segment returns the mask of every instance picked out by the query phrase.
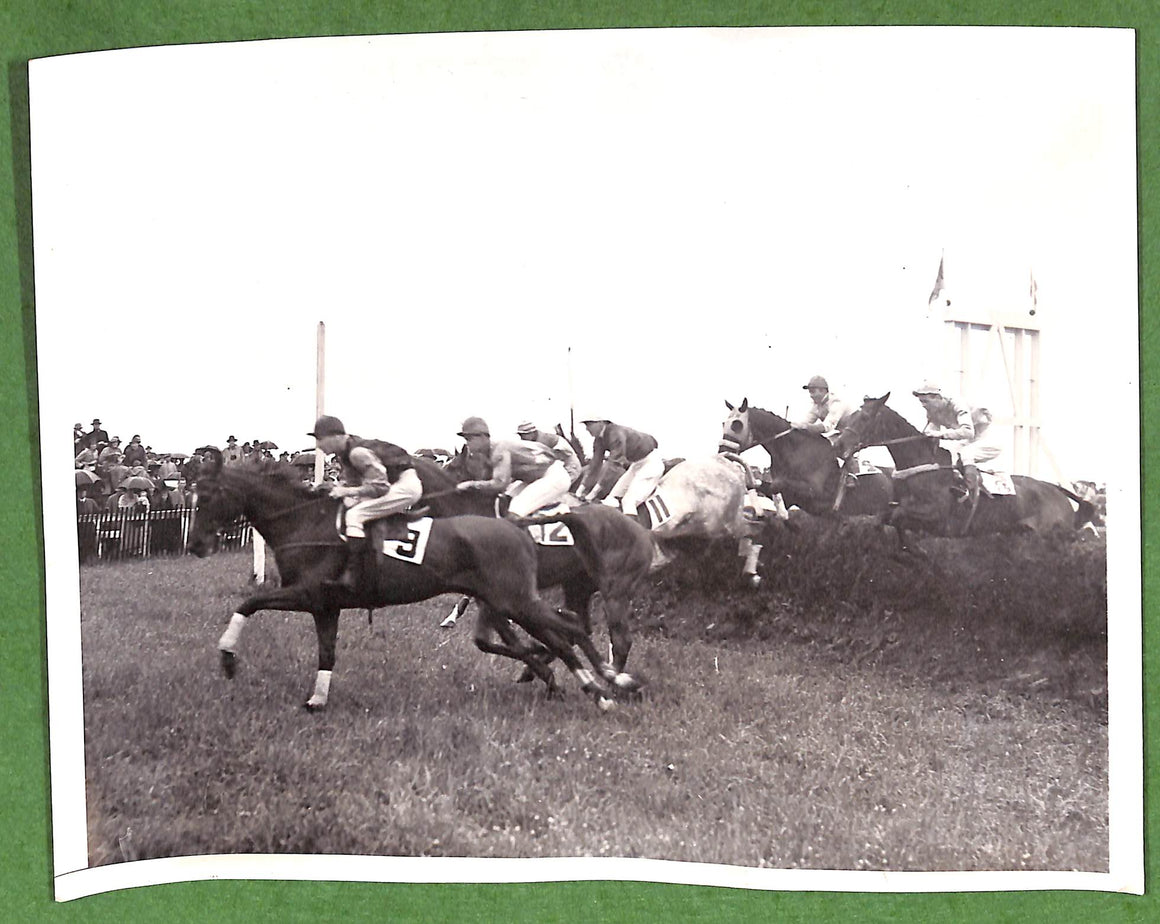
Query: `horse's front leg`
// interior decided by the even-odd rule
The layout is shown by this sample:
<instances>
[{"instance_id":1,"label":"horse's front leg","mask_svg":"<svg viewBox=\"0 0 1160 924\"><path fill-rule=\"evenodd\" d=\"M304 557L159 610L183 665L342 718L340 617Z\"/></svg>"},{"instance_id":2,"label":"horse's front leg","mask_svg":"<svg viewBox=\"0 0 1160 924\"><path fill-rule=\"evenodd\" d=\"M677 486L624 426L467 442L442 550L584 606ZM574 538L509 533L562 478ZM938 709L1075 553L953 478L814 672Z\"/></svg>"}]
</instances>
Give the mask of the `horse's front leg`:
<instances>
[{"instance_id":1,"label":"horse's front leg","mask_svg":"<svg viewBox=\"0 0 1160 924\"><path fill-rule=\"evenodd\" d=\"M228 627L218 641L221 667L227 678L234 678L237 668L237 649L241 635L249 617L255 612L266 609L293 612L312 611L311 596L302 588L293 586L261 591L247 598L232 615Z\"/></svg>"},{"instance_id":2,"label":"horse's front leg","mask_svg":"<svg viewBox=\"0 0 1160 924\"><path fill-rule=\"evenodd\" d=\"M331 679L335 663L338 625L340 610L332 606L314 614L318 643L318 669L313 693L303 706L310 711L320 710L327 705Z\"/></svg>"},{"instance_id":3,"label":"horse's front leg","mask_svg":"<svg viewBox=\"0 0 1160 924\"><path fill-rule=\"evenodd\" d=\"M743 536L739 539L738 556L745 558L742 576L746 579L748 586L755 589L760 586L761 578L758 572L758 564L763 545L754 542L750 536Z\"/></svg>"}]
</instances>

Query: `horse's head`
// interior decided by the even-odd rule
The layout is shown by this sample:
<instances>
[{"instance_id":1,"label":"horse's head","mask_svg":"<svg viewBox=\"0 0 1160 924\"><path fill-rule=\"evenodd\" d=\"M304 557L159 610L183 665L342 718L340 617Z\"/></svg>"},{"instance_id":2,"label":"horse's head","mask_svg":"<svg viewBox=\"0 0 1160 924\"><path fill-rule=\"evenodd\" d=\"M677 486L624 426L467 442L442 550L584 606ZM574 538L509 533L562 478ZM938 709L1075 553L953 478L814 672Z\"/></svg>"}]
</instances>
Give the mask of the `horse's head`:
<instances>
[{"instance_id":1,"label":"horse's head","mask_svg":"<svg viewBox=\"0 0 1160 924\"><path fill-rule=\"evenodd\" d=\"M198 449L201 460L194 489L193 507L194 511L189 537L189 550L199 557L205 557L216 550L219 533L242 514L242 498L239 493L221 484L223 461L221 452L216 447L209 446Z\"/></svg>"},{"instance_id":2,"label":"horse's head","mask_svg":"<svg viewBox=\"0 0 1160 924\"><path fill-rule=\"evenodd\" d=\"M722 435L719 443L718 452L730 452L739 453L755 445L750 422L748 401L745 397L740 406L736 408L726 400L725 404L730 412L723 423Z\"/></svg>"},{"instance_id":3,"label":"horse's head","mask_svg":"<svg viewBox=\"0 0 1160 924\"><path fill-rule=\"evenodd\" d=\"M861 407L850 414L843 420L840 433L834 445L835 450L840 458L846 459L863 448L883 442L885 438L881 434L883 417L882 412L890 395L890 391L878 398L866 396Z\"/></svg>"},{"instance_id":4,"label":"horse's head","mask_svg":"<svg viewBox=\"0 0 1160 924\"><path fill-rule=\"evenodd\" d=\"M491 477L489 462L486 456L474 455L470 454L465 444L448 462L442 469L457 483L469 480L485 480Z\"/></svg>"}]
</instances>

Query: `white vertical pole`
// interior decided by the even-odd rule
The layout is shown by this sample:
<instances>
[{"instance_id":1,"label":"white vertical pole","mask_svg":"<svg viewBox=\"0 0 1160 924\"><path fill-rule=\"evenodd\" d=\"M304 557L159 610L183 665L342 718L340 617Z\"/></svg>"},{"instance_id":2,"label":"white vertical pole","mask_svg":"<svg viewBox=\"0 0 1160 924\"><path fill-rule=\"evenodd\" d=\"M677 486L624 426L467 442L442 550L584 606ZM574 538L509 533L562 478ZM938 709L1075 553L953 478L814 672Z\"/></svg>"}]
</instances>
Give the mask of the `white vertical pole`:
<instances>
[{"instance_id":1,"label":"white vertical pole","mask_svg":"<svg viewBox=\"0 0 1160 924\"><path fill-rule=\"evenodd\" d=\"M253 551L253 566L252 581L259 585L265 583L265 556L266 546L264 541L260 534L251 526L251 535Z\"/></svg>"},{"instance_id":2,"label":"white vertical pole","mask_svg":"<svg viewBox=\"0 0 1160 924\"><path fill-rule=\"evenodd\" d=\"M324 398L325 388L325 323L321 321L317 325L316 352L316 418L322 416L325 412L325 402ZM314 483L319 484L323 481L324 469L324 457L321 451L316 450L314 462Z\"/></svg>"}]
</instances>

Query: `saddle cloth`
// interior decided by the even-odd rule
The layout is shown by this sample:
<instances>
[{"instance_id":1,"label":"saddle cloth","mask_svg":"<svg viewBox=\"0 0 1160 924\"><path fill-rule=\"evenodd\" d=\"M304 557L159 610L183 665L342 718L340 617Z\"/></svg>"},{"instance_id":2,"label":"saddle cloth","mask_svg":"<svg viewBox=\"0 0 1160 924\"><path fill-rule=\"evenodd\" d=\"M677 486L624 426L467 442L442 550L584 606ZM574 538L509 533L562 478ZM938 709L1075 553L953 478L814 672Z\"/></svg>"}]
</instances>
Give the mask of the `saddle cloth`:
<instances>
[{"instance_id":1,"label":"saddle cloth","mask_svg":"<svg viewBox=\"0 0 1160 924\"><path fill-rule=\"evenodd\" d=\"M980 468L980 487L992 496L1012 496L1016 494L1015 486L1011 474L1004 472L992 472Z\"/></svg>"}]
</instances>

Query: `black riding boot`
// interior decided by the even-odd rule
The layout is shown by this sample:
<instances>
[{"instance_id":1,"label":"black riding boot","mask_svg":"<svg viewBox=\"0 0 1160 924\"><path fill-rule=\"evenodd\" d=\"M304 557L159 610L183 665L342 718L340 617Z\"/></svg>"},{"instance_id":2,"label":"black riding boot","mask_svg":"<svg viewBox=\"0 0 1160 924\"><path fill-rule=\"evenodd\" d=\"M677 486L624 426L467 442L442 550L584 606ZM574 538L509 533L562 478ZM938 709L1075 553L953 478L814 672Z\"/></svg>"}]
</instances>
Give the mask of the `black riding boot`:
<instances>
[{"instance_id":1,"label":"black riding boot","mask_svg":"<svg viewBox=\"0 0 1160 924\"><path fill-rule=\"evenodd\" d=\"M337 581L329 582L333 586L350 591L356 591L362 585L367 542L366 537L348 536L348 555L345 570Z\"/></svg>"}]
</instances>

